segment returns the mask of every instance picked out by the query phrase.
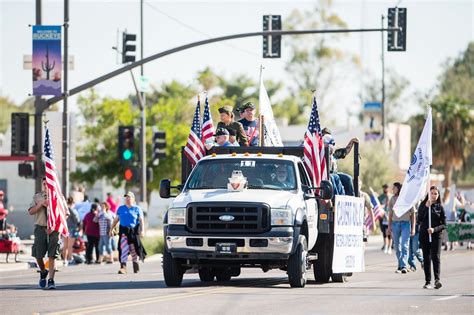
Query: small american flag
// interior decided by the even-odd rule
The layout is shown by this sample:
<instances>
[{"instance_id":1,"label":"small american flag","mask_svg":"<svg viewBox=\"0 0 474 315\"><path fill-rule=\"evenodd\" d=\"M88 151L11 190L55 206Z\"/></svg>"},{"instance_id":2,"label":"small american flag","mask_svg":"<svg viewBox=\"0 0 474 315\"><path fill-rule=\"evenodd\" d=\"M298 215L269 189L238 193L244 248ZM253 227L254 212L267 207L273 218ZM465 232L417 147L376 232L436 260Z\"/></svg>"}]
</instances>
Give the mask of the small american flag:
<instances>
[{"instance_id":1,"label":"small american flag","mask_svg":"<svg viewBox=\"0 0 474 315\"><path fill-rule=\"evenodd\" d=\"M193 166L205 155L205 149L204 145L202 141L201 124L200 113L200 101L198 100L192 124L186 146L185 145L184 153L187 157Z\"/></svg>"},{"instance_id":2,"label":"small american flag","mask_svg":"<svg viewBox=\"0 0 474 315\"><path fill-rule=\"evenodd\" d=\"M213 124L212 118L208 101L208 98L206 97L204 109L203 119L202 130L202 142L206 144L206 140L213 137L215 133L215 130Z\"/></svg>"},{"instance_id":3,"label":"small american flag","mask_svg":"<svg viewBox=\"0 0 474 315\"><path fill-rule=\"evenodd\" d=\"M325 171L326 167L324 152L324 148L321 131L319 116L317 106L316 97L313 95L313 101L309 124L304 137L304 164L315 186L318 187L322 179L328 179Z\"/></svg>"},{"instance_id":4,"label":"small american flag","mask_svg":"<svg viewBox=\"0 0 474 315\"><path fill-rule=\"evenodd\" d=\"M67 206L61 191L61 187L58 178L54 160L53 149L49 130L47 126L45 126L45 134L44 153L46 182L47 184L48 204L48 218L47 225L48 231L58 231L62 236L69 236L66 220Z\"/></svg>"},{"instance_id":5,"label":"small american flag","mask_svg":"<svg viewBox=\"0 0 474 315\"><path fill-rule=\"evenodd\" d=\"M384 216L385 212L376 195L372 188L370 188L370 197L371 203L373 207L374 217L374 221L376 221L372 223L371 216L367 216L365 220L365 224L367 228L367 230L375 230L375 226L375 222Z\"/></svg>"}]
</instances>

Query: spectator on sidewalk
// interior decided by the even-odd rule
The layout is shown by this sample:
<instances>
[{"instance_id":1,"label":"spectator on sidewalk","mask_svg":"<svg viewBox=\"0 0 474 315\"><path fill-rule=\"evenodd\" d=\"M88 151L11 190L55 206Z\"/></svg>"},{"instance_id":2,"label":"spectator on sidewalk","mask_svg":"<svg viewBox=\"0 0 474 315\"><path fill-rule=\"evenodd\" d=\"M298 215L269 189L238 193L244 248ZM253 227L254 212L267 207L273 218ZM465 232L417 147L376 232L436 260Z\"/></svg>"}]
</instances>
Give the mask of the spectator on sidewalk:
<instances>
[{"instance_id":1,"label":"spectator on sidewalk","mask_svg":"<svg viewBox=\"0 0 474 315\"><path fill-rule=\"evenodd\" d=\"M435 288L439 290L442 286L440 279L440 261L441 247L443 238L442 233L446 226L446 215L440 199L440 192L436 186L431 186L429 192L420 205L418 211L417 221L420 225L420 241L423 253L424 262L425 284L423 287L427 289L431 288L431 262L433 262L433 266L435 282Z\"/></svg>"},{"instance_id":2,"label":"spectator on sidewalk","mask_svg":"<svg viewBox=\"0 0 474 315\"><path fill-rule=\"evenodd\" d=\"M113 196L111 192L107 193L107 197L106 202L109 206L110 207L110 211L115 214L117 211L118 205L119 207L119 201L118 197L115 201Z\"/></svg>"},{"instance_id":3,"label":"spectator on sidewalk","mask_svg":"<svg viewBox=\"0 0 474 315\"><path fill-rule=\"evenodd\" d=\"M107 202L103 202L101 211L94 218L94 222L98 222L100 231L99 250L99 262L102 263L104 259L104 248L108 255L108 263L113 263L112 246L111 241L113 236L110 236L110 232L113 220L115 216L110 210L109 204Z\"/></svg>"},{"instance_id":4,"label":"spectator on sidewalk","mask_svg":"<svg viewBox=\"0 0 474 315\"><path fill-rule=\"evenodd\" d=\"M5 204L4 203L4 193L1 189L0 192L0 231L5 231L6 229L6 218L8 214L8 211Z\"/></svg>"},{"instance_id":5,"label":"spectator on sidewalk","mask_svg":"<svg viewBox=\"0 0 474 315\"><path fill-rule=\"evenodd\" d=\"M384 240L384 243L382 249L383 250L385 254L391 254L392 252L392 240L391 236L388 232L388 216L389 210L388 206L391 196L389 192L389 187L386 183L382 186L383 190L383 193L379 195L378 199L384 211L384 215L380 220L380 225Z\"/></svg>"},{"instance_id":6,"label":"spectator on sidewalk","mask_svg":"<svg viewBox=\"0 0 474 315\"><path fill-rule=\"evenodd\" d=\"M43 176L42 183L42 191L37 193L33 196L33 200L28 210L29 214L34 216L34 243L32 249L32 256L36 259L40 272L39 288L45 288L56 289L54 280L55 272L55 259L59 257L59 232L53 230L49 235L47 231L47 212L48 202L46 178ZM46 254L48 255L49 263L49 271L47 270L43 259ZM46 283L46 279L49 272L49 278Z\"/></svg>"},{"instance_id":7,"label":"spectator on sidewalk","mask_svg":"<svg viewBox=\"0 0 474 315\"><path fill-rule=\"evenodd\" d=\"M96 259L96 263L100 262L99 261L99 243L100 233L99 224L93 221L98 212L98 205L95 203L93 203L89 212L85 216L83 222L83 230L87 238L86 253L86 264L92 264L92 253L95 249Z\"/></svg>"},{"instance_id":8,"label":"spectator on sidewalk","mask_svg":"<svg viewBox=\"0 0 474 315\"><path fill-rule=\"evenodd\" d=\"M67 265L74 262L72 255L73 253L73 246L76 240L79 235L81 221L80 220L79 214L74 207L74 200L71 196L67 200L67 204L69 211L69 215L67 218L67 224L69 233L69 237L65 239L63 247L63 265Z\"/></svg>"},{"instance_id":9,"label":"spectator on sidewalk","mask_svg":"<svg viewBox=\"0 0 474 315\"><path fill-rule=\"evenodd\" d=\"M388 232L392 235L398 263L397 273L401 273L406 274L409 270L407 269L408 265L408 260L410 236L415 234L415 212L413 207L399 217L395 213L393 208L399 196L402 186L398 181L393 184L393 196L390 200L389 205L389 219Z\"/></svg>"}]
</instances>

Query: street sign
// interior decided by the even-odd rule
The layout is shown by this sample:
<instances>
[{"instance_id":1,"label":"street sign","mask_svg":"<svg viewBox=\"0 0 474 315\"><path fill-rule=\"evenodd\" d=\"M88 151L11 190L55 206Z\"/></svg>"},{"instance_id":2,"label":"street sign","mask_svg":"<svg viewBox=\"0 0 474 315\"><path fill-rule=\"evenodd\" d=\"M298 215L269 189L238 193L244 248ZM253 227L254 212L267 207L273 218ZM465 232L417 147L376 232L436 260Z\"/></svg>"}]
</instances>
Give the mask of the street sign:
<instances>
[{"instance_id":1,"label":"street sign","mask_svg":"<svg viewBox=\"0 0 474 315\"><path fill-rule=\"evenodd\" d=\"M147 93L151 91L149 78L148 78L144 76L140 76L139 79L139 91L142 92Z\"/></svg>"}]
</instances>

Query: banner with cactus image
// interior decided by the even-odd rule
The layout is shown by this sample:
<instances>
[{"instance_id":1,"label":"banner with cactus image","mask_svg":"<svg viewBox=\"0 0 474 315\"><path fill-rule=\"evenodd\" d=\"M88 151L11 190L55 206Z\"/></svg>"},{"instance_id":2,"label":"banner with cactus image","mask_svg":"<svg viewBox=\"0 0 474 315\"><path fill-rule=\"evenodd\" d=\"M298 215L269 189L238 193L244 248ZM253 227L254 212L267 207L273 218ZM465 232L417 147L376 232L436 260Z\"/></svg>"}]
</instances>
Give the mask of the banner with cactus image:
<instances>
[{"instance_id":1,"label":"banner with cactus image","mask_svg":"<svg viewBox=\"0 0 474 315\"><path fill-rule=\"evenodd\" d=\"M61 85L62 66L61 55L61 26L53 26L37 25L32 27L33 31L33 42L32 65L33 95L37 96L48 95L60 96L62 92Z\"/></svg>"}]
</instances>

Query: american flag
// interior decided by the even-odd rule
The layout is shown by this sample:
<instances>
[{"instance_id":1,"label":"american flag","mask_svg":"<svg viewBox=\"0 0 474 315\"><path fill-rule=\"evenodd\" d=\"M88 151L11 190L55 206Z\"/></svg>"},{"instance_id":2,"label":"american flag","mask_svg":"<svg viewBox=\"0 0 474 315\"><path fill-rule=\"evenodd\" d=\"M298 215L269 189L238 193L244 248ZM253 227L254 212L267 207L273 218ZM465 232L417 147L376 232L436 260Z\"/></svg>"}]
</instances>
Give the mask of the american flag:
<instances>
[{"instance_id":1,"label":"american flag","mask_svg":"<svg viewBox=\"0 0 474 315\"><path fill-rule=\"evenodd\" d=\"M206 97L204 109L203 119L202 130L202 142L206 144L206 140L213 137L215 133L215 130L213 124L212 118L208 101L208 98Z\"/></svg>"},{"instance_id":2,"label":"american flag","mask_svg":"<svg viewBox=\"0 0 474 315\"><path fill-rule=\"evenodd\" d=\"M205 155L205 149L204 145L202 141L201 122L200 115L200 101L198 100L192 124L186 146L185 145L184 153L187 157L193 166Z\"/></svg>"},{"instance_id":3,"label":"american flag","mask_svg":"<svg viewBox=\"0 0 474 315\"><path fill-rule=\"evenodd\" d=\"M319 116L317 106L316 97L313 95L313 101L309 124L304 137L304 164L313 182L316 187L320 185L321 180L327 179L327 175L325 171L326 167L324 152L324 148L321 131Z\"/></svg>"},{"instance_id":4,"label":"american flag","mask_svg":"<svg viewBox=\"0 0 474 315\"><path fill-rule=\"evenodd\" d=\"M374 221L376 221L372 223L371 216L367 216L365 220L365 224L367 228L367 230L375 230L375 226L375 222L384 216L385 212L376 195L372 188L370 188L371 193L370 194L370 200L373 208L374 216Z\"/></svg>"},{"instance_id":5,"label":"american flag","mask_svg":"<svg viewBox=\"0 0 474 315\"><path fill-rule=\"evenodd\" d=\"M58 178L54 160L53 149L49 129L46 125L45 127L44 159L45 161L45 174L47 187L48 201L48 217L47 226L49 231L57 231L64 236L69 236L66 220L67 205L61 192L61 187Z\"/></svg>"}]
</instances>

